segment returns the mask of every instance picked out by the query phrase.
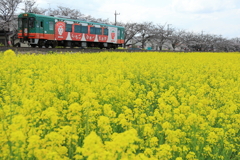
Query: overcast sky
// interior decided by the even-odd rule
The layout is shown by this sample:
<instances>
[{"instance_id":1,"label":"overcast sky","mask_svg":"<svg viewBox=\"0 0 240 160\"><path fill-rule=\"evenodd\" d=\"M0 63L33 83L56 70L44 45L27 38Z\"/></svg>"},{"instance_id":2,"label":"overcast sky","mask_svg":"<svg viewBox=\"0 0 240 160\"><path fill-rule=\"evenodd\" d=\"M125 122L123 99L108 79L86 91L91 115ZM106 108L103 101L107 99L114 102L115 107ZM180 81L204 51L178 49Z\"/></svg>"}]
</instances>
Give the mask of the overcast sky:
<instances>
[{"instance_id":1,"label":"overcast sky","mask_svg":"<svg viewBox=\"0 0 240 160\"><path fill-rule=\"evenodd\" d=\"M169 26L178 29L184 29L188 31L192 31L197 33L212 34L221 35L224 37L229 38L240 37L240 0L36 0L39 7L44 8L56 8L58 5L80 10L83 14L92 16L95 18L99 18L108 19L114 23L114 14L115 10L121 14L117 16L117 21L126 22L152 22L155 24L172 24Z\"/></svg>"}]
</instances>

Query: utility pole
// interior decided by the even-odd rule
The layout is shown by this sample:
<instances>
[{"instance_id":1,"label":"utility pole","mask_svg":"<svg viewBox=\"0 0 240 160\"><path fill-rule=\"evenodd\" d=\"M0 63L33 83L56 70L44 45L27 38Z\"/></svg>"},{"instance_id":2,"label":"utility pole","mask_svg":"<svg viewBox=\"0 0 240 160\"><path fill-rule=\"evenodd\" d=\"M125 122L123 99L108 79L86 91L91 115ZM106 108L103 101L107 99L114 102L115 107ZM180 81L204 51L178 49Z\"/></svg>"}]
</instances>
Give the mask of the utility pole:
<instances>
[{"instance_id":1,"label":"utility pole","mask_svg":"<svg viewBox=\"0 0 240 160\"><path fill-rule=\"evenodd\" d=\"M202 31L201 36L201 41L200 46L201 46L200 50L203 51L203 47L204 41L203 36L203 32L206 32L202 30L201 33Z\"/></svg>"},{"instance_id":2,"label":"utility pole","mask_svg":"<svg viewBox=\"0 0 240 160\"><path fill-rule=\"evenodd\" d=\"M48 3L49 7L48 11L49 17L50 15L51 6L50 8L51 3ZM46 14L46 13L45 12L45 14Z\"/></svg>"},{"instance_id":3,"label":"utility pole","mask_svg":"<svg viewBox=\"0 0 240 160\"><path fill-rule=\"evenodd\" d=\"M115 9L115 14L114 12L115 18L115 26L117 22L117 15L120 15L120 13L117 13Z\"/></svg>"},{"instance_id":4,"label":"utility pole","mask_svg":"<svg viewBox=\"0 0 240 160\"><path fill-rule=\"evenodd\" d=\"M167 31L169 35L169 26L173 24L169 24L166 26L168 26Z\"/></svg>"}]
</instances>

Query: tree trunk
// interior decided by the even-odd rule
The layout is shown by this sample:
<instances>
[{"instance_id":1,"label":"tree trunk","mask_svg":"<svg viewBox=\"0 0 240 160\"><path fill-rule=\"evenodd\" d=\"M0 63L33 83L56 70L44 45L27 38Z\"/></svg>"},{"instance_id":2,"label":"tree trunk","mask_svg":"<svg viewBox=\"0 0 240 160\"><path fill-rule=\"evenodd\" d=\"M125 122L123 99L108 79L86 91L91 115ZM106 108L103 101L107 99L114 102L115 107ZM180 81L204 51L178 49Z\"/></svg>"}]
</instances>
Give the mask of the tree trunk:
<instances>
[{"instance_id":1,"label":"tree trunk","mask_svg":"<svg viewBox=\"0 0 240 160\"><path fill-rule=\"evenodd\" d=\"M17 32L15 33L14 34L11 38L12 46L15 46L15 42L17 34Z\"/></svg>"},{"instance_id":2,"label":"tree trunk","mask_svg":"<svg viewBox=\"0 0 240 160\"><path fill-rule=\"evenodd\" d=\"M144 42L145 35L143 33L142 38L142 49L144 49L144 45L145 41Z\"/></svg>"},{"instance_id":3,"label":"tree trunk","mask_svg":"<svg viewBox=\"0 0 240 160\"><path fill-rule=\"evenodd\" d=\"M162 45L160 45L159 48L160 51L162 51Z\"/></svg>"},{"instance_id":4,"label":"tree trunk","mask_svg":"<svg viewBox=\"0 0 240 160\"><path fill-rule=\"evenodd\" d=\"M9 46L8 40L9 42L8 37L6 30L4 29L5 40L8 47L9 47Z\"/></svg>"},{"instance_id":5,"label":"tree trunk","mask_svg":"<svg viewBox=\"0 0 240 160\"><path fill-rule=\"evenodd\" d=\"M126 43L123 44L124 48L126 48Z\"/></svg>"},{"instance_id":6,"label":"tree trunk","mask_svg":"<svg viewBox=\"0 0 240 160\"><path fill-rule=\"evenodd\" d=\"M159 44L159 50L162 51L162 48L163 44Z\"/></svg>"}]
</instances>

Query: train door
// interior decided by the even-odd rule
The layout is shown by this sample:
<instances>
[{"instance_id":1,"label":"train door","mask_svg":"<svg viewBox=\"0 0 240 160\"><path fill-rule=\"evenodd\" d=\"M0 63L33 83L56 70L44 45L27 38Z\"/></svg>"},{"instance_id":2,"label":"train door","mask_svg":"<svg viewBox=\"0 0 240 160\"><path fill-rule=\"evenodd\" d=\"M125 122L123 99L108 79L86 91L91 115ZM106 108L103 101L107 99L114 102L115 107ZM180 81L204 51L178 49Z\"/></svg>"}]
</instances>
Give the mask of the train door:
<instances>
[{"instance_id":1,"label":"train door","mask_svg":"<svg viewBox=\"0 0 240 160\"><path fill-rule=\"evenodd\" d=\"M124 34L124 28L121 28L120 31L120 40L121 44L124 44L124 37L125 39Z\"/></svg>"},{"instance_id":2,"label":"train door","mask_svg":"<svg viewBox=\"0 0 240 160\"><path fill-rule=\"evenodd\" d=\"M25 38L25 37L28 38L28 32L29 34L28 25L28 19L27 18L23 18L18 21L20 21L23 23L20 23L20 26L22 30L22 37Z\"/></svg>"},{"instance_id":3,"label":"train door","mask_svg":"<svg viewBox=\"0 0 240 160\"><path fill-rule=\"evenodd\" d=\"M121 42L121 32L120 28L118 28L117 37L117 43L120 44Z\"/></svg>"},{"instance_id":4,"label":"train door","mask_svg":"<svg viewBox=\"0 0 240 160\"><path fill-rule=\"evenodd\" d=\"M54 36L54 31L55 25L54 27L55 21L53 19L49 19L48 22L48 32L47 30L48 34L48 39L50 40L54 40L55 39Z\"/></svg>"},{"instance_id":5,"label":"train door","mask_svg":"<svg viewBox=\"0 0 240 160\"><path fill-rule=\"evenodd\" d=\"M38 22L38 24L39 28L38 26L39 39L43 39L44 37L44 20L43 19L39 19Z\"/></svg>"},{"instance_id":6,"label":"train door","mask_svg":"<svg viewBox=\"0 0 240 160\"><path fill-rule=\"evenodd\" d=\"M45 17L44 22L44 38L49 40L49 19L46 19Z\"/></svg>"},{"instance_id":7,"label":"train door","mask_svg":"<svg viewBox=\"0 0 240 160\"><path fill-rule=\"evenodd\" d=\"M42 18L38 18L36 24L36 36L39 40L38 39L38 44L36 44L40 47L38 48L42 48L43 45L44 47L44 36L45 38L44 31L45 26L44 23L44 19Z\"/></svg>"},{"instance_id":8,"label":"train door","mask_svg":"<svg viewBox=\"0 0 240 160\"><path fill-rule=\"evenodd\" d=\"M117 42L119 46L123 46L122 45L124 42L124 29L122 28L118 28L117 39L118 39Z\"/></svg>"}]
</instances>

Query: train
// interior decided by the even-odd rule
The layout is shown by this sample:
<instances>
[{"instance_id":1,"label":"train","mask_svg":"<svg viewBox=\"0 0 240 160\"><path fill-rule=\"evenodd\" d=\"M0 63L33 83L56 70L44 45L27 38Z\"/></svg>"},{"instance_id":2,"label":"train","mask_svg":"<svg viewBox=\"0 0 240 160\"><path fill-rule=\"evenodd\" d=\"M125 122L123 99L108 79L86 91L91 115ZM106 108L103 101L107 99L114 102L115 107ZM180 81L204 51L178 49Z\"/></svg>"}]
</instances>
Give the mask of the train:
<instances>
[{"instance_id":1,"label":"train","mask_svg":"<svg viewBox=\"0 0 240 160\"><path fill-rule=\"evenodd\" d=\"M69 17L53 15L49 16L31 13L23 13L18 16L18 37L21 43L26 43L32 47L47 48L51 47L54 48L58 46L67 47L80 47L85 48L92 47L112 49L116 49L124 44L124 35L125 27L112 25L97 22L93 22L80 19L74 19Z\"/></svg>"}]
</instances>

